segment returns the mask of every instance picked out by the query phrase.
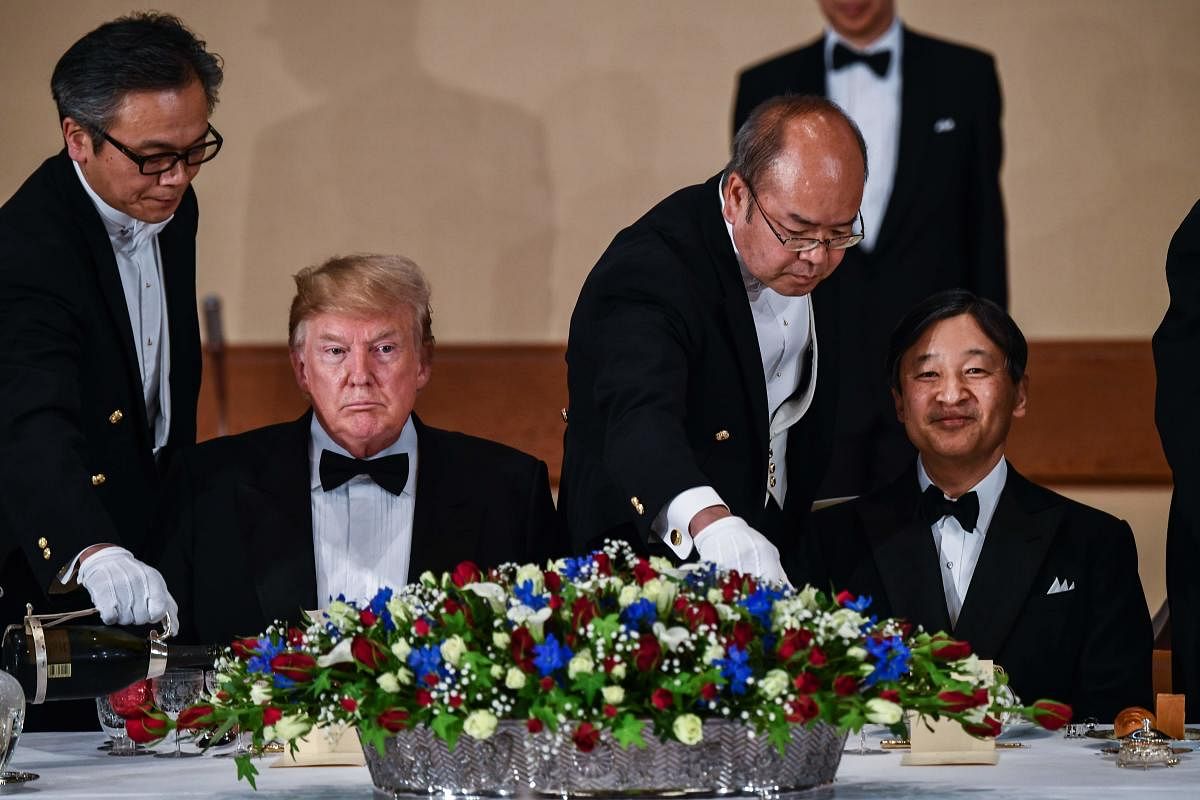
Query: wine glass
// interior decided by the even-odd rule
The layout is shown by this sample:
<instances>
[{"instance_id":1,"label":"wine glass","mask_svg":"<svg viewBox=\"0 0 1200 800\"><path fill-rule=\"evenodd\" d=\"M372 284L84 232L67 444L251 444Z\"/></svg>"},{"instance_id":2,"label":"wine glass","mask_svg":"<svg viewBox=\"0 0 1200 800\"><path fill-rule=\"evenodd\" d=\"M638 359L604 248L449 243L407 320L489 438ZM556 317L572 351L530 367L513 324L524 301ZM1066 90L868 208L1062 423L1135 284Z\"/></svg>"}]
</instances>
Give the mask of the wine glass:
<instances>
[{"instance_id":1,"label":"wine glass","mask_svg":"<svg viewBox=\"0 0 1200 800\"><path fill-rule=\"evenodd\" d=\"M874 747L868 748L867 743L867 728L871 727L873 731L878 731L881 726L864 724L859 730L857 747L853 749L847 748L842 752L854 755L874 755L885 753L882 749Z\"/></svg>"},{"instance_id":2,"label":"wine glass","mask_svg":"<svg viewBox=\"0 0 1200 800\"><path fill-rule=\"evenodd\" d=\"M177 719L182 710L199 699L204 688L204 676L201 670L187 669L185 670L168 670L163 675L152 680L154 699L159 708L173 720ZM175 731L175 748L173 752L155 754L157 757L183 758L200 756L198 752L181 753L178 727Z\"/></svg>"},{"instance_id":3,"label":"wine glass","mask_svg":"<svg viewBox=\"0 0 1200 800\"><path fill-rule=\"evenodd\" d=\"M101 728L108 737L110 745L107 749L110 755L124 757L148 754L145 750L139 750L138 745L126 734L125 719L116 712L108 695L103 695L96 698L97 715Z\"/></svg>"},{"instance_id":4,"label":"wine glass","mask_svg":"<svg viewBox=\"0 0 1200 800\"><path fill-rule=\"evenodd\" d=\"M219 739L214 741L212 737L213 731L208 729L197 738L197 745L203 750L212 747L217 747L227 745L234 741L239 732L235 728L231 728ZM209 700L215 700L218 689L217 677L219 673L214 670L205 670L204 675L204 684L206 693Z\"/></svg>"}]
</instances>

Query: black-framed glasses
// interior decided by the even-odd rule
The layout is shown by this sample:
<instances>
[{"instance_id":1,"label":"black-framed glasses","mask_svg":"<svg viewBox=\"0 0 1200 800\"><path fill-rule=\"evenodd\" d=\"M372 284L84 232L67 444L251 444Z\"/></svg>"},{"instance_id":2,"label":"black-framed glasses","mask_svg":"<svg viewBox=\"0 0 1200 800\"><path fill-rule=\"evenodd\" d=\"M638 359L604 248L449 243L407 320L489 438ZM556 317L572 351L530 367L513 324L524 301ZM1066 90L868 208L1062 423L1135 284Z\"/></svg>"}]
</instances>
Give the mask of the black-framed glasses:
<instances>
[{"instance_id":1,"label":"black-framed glasses","mask_svg":"<svg viewBox=\"0 0 1200 800\"><path fill-rule=\"evenodd\" d=\"M112 137L106 131L102 134L104 139L137 165L142 175L158 175L172 170L180 160L189 166L197 166L215 158L221 149L224 139L210 123L206 135L213 137L182 152L166 151L143 156Z\"/></svg>"},{"instance_id":2,"label":"black-framed glasses","mask_svg":"<svg viewBox=\"0 0 1200 800\"><path fill-rule=\"evenodd\" d=\"M747 188L764 221L784 249L793 252L809 252L822 245L829 249L840 250L847 249L861 242L864 237L865 225L860 209L857 215L857 220L859 227L859 232L841 236L826 238L819 238L781 235L764 212L752 187L746 182Z\"/></svg>"}]
</instances>

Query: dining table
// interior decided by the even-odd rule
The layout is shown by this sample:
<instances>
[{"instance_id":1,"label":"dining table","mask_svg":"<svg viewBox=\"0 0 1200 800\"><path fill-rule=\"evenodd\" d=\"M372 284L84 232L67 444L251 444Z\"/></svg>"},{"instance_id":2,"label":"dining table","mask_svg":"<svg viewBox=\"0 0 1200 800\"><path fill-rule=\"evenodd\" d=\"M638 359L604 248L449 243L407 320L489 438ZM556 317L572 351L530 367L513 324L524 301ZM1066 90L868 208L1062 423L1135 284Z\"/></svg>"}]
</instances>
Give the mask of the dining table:
<instances>
[{"instance_id":1,"label":"dining table","mask_svg":"<svg viewBox=\"0 0 1200 800\"><path fill-rule=\"evenodd\" d=\"M871 731L860 744L859 735L851 733L834 783L796 796L800 797L876 800L899 798L986 800L1105 800L1109 798L1194 798L1200 796L1200 748L1179 754L1176 766L1119 767L1114 756L1103 751L1114 743L1089 737L1068 738L1063 733L1027 728L1004 735L997 765L930 766L902 766L902 750L880 748L889 735L883 729ZM300 800L323 798L377 798L365 766L271 766L281 757L267 754L257 759L257 790L238 778L234 762L211 751L193 758L115 757L100 748L105 740L101 732L38 733L22 734L8 770L36 774L37 780L0 786L0 794L50 800L61 798L168 798L172 800L191 798L296 798ZM1200 742L1177 742L1178 749L1200 746ZM185 742L183 750L195 752L195 746ZM159 743L158 750L169 751L169 743Z\"/></svg>"}]
</instances>

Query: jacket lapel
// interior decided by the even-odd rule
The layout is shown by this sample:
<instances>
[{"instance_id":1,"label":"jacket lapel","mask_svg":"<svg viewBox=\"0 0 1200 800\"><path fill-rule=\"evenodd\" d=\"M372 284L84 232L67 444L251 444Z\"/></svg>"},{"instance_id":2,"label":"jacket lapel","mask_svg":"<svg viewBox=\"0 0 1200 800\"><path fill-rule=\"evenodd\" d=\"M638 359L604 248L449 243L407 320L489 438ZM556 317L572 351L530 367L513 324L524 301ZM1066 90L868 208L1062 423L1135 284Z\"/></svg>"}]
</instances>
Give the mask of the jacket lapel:
<instances>
[{"instance_id":1,"label":"jacket lapel","mask_svg":"<svg viewBox=\"0 0 1200 800\"><path fill-rule=\"evenodd\" d=\"M281 440L257 455L264 463L255 480L239 485L236 490L236 501L255 575L255 588L266 619L298 619L298 610L310 610L317 607L315 564L313 548L311 507L309 488L310 476L308 446L311 410L286 429Z\"/></svg>"},{"instance_id":2,"label":"jacket lapel","mask_svg":"<svg viewBox=\"0 0 1200 800\"><path fill-rule=\"evenodd\" d=\"M415 582L423 571L440 572L451 568L460 561L470 559L478 549L476 543L484 524L481 507L474 503L471 492L475 477L471 473L471 465L466 460L455 458L453 436L443 431L425 426L414 412L413 419L418 441L417 475L408 582ZM484 487L475 487L474 491L485 491Z\"/></svg>"},{"instance_id":3,"label":"jacket lapel","mask_svg":"<svg viewBox=\"0 0 1200 800\"><path fill-rule=\"evenodd\" d=\"M932 96L927 87L937 84L936 77L929 74L929 65L923 42L905 27L903 34L901 107L900 134L894 181L884 218L878 222L880 230L874 251L879 252L896 236L920 186L925 151L932 134Z\"/></svg>"},{"instance_id":4,"label":"jacket lapel","mask_svg":"<svg viewBox=\"0 0 1200 800\"><path fill-rule=\"evenodd\" d=\"M170 438L172 442L184 446L195 443L195 411L200 379L200 347L195 285L195 245L194 230L190 230L180 216L194 209L194 198L190 189L174 220L158 234L166 299L166 311L169 328L170 362L169 380L172 409Z\"/></svg>"},{"instance_id":5,"label":"jacket lapel","mask_svg":"<svg viewBox=\"0 0 1200 800\"><path fill-rule=\"evenodd\" d=\"M1036 513L1029 502L1032 485L1009 464L1008 475L985 539L955 631L956 636L971 643L975 651L985 657L994 657L1001 649L1027 600L1042 563L1056 533L1058 515L1053 513Z\"/></svg>"},{"instance_id":6,"label":"jacket lapel","mask_svg":"<svg viewBox=\"0 0 1200 800\"><path fill-rule=\"evenodd\" d=\"M938 554L929 527L915 517L919 497L917 476L914 465L882 491L863 500L859 512L892 613L932 631L949 629L949 621L942 581L938 567Z\"/></svg>"}]
</instances>

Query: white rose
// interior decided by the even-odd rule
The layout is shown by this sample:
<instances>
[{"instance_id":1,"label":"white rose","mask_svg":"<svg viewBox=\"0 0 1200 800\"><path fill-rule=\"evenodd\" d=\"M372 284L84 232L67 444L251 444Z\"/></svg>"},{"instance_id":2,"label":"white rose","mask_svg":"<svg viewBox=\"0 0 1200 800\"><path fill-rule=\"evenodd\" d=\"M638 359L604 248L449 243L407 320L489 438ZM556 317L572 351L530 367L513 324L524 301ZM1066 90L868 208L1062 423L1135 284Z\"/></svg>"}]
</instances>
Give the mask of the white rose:
<instances>
[{"instance_id":1,"label":"white rose","mask_svg":"<svg viewBox=\"0 0 1200 800\"><path fill-rule=\"evenodd\" d=\"M817 605L816 598L818 591L813 585L806 585L796 596L802 607L811 610L817 610Z\"/></svg>"},{"instance_id":2,"label":"white rose","mask_svg":"<svg viewBox=\"0 0 1200 800\"><path fill-rule=\"evenodd\" d=\"M526 564L518 568L514 585L520 587L527 581L531 582L534 594L542 594L544 587L544 577L543 570L537 566L532 564Z\"/></svg>"},{"instance_id":3,"label":"white rose","mask_svg":"<svg viewBox=\"0 0 1200 800\"><path fill-rule=\"evenodd\" d=\"M404 639L399 639L390 647L391 651L396 658L402 662L406 662L411 651L411 645Z\"/></svg>"},{"instance_id":4,"label":"white rose","mask_svg":"<svg viewBox=\"0 0 1200 800\"><path fill-rule=\"evenodd\" d=\"M715 604L723 602L724 598L722 590L714 587L707 590L706 597L709 602Z\"/></svg>"},{"instance_id":5,"label":"white rose","mask_svg":"<svg viewBox=\"0 0 1200 800\"><path fill-rule=\"evenodd\" d=\"M847 657L859 661L865 661L868 655L868 651L864 648L857 646L849 647L846 652Z\"/></svg>"},{"instance_id":6,"label":"white rose","mask_svg":"<svg viewBox=\"0 0 1200 800\"><path fill-rule=\"evenodd\" d=\"M627 673L625 663L618 663L613 666L609 673L613 679L619 681L624 679Z\"/></svg>"},{"instance_id":7,"label":"white rose","mask_svg":"<svg viewBox=\"0 0 1200 800\"><path fill-rule=\"evenodd\" d=\"M399 627L404 623L411 620L411 613L409 608L400 597L395 595L387 602L386 606L393 618L394 623Z\"/></svg>"},{"instance_id":8,"label":"white rose","mask_svg":"<svg viewBox=\"0 0 1200 800\"><path fill-rule=\"evenodd\" d=\"M270 685L266 681L260 680L254 683L250 689L250 698L255 705L264 705L272 700L272 690Z\"/></svg>"},{"instance_id":9,"label":"white rose","mask_svg":"<svg viewBox=\"0 0 1200 800\"><path fill-rule=\"evenodd\" d=\"M703 736L701 720L695 714L688 713L679 715L674 721L672 728L677 739L687 745L694 745L701 741Z\"/></svg>"},{"instance_id":10,"label":"white rose","mask_svg":"<svg viewBox=\"0 0 1200 800\"><path fill-rule=\"evenodd\" d=\"M460 636L456 634L451 636L442 643L440 649L441 654L444 660L451 665L457 667L459 664L463 655L467 650L466 644Z\"/></svg>"},{"instance_id":11,"label":"white rose","mask_svg":"<svg viewBox=\"0 0 1200 800\"><path fill-rule=\"evenodd\" d=\"M297 714L284 716L274 726L275 737L286 742L297 739L308 733L312 726L311 722L305 716Z\"/></svg>"},{"instance_id":12,"label":"white rose","mask_svg":"<svg viewBox=\"0 0 1200 800\"><path fill-rule=\"evenodd\" d=\"M400 684L395 674L388 672L384 672L378 676L376 680L377 684L384 692L393 694L399 692L400 688Z\"/></svg>"},{"instance_id":13,"label":"white rose","mask_svg":"<svg viewBox=\"0 0 1200 800\"><path fill-rule=\"evenodd\" d=\"M869 722L884 725L891 725L899 722L903 714L902 707L891 701L880 698L872 698L866 701L866 717Z\"/></svg>"},{"instance_id":14,"label":"white rose","mask_svg":"<svg viewBox=\"0 0 1200 800\"><path fill-rule=\"evenodd\" d=\"M505 672L503 668L498 664L494 664L490 667L489 672L493 679L498 679L502 677Z\"/></svg>"},{"instance_id":15,"label":"white rose","mask_svg":"<svg viewBox=\"0 0 1200 800\"><path fill-rule=\"evenodd\" d=\"M510 646L511 638L507 632L498 631L493 633L492 637L493 645L500 650L505 650Z\"/></svg>"},{"instance_id":16,"label":"white rose","mask_svg":"<svg viewBox=\"0 0 1200 800\"><path fill-rule=\"evenodd\" d=\"M342 631L346 631L358 625L358 613L346 603L338 600L333 600L325 610L325 614L338 630Z\"/></svg>"},{"instance_id":17,"label":"white rose","mask_svg":"<svg viewBox=\"0 0 1200 800\"><path fill-rule=\"evenodd\" d=\"M463 728L464 732L478 740L486 739L493 734L499 721L491 712L484 710L471 711L464 721Z\"/></svg>"},{"instance_id":18,"label":"white rose","mask_svg":"<svg viewBox=\"0 0 1200 800\"><path fill-rule=\"evenodd\" d=\"M411 685L413 680L413 673L406 667L400 667L395 674L398 681L401 685Z\"/></svg>"},{"instance_id":19,"label":"white rose","mask_svg":"<svg viewBox=\"0 0 1200 800\"><path fill-rule=\"evenodd\" d=\"M659 578L653 578L645 583L641 588L641 596L655 603L656 608L659 614L665 614L669 612L679 589L673 582L663 580Z\"/></svg>"},{"instance_id":20,"label":"white rose","mask_svg":"<svg viewBox=\"0 0 1200 800\"><path fill-rule=\"evenodd\" d=\"M509 667L505 679L505 684L508 689L518 690L523 688L526 682L526 676L518 667Z\"/></svg>"},{"instance_id":21,"label":"white rose","mask_svg":"<svg viewBox=\"0 0 1200 800\"><path fill-rule=\"evenodd\" d=\"M842 608L832 614L830 624L834 628L833 635L843 639L857 639L860 634L860 627L866 620L862 615L848 608Z\"/></svg>"},{"instance_id":22,"label":"white rose","mask_svg":"<svg viewBox=\"0 0 1200 800\"><path fill-rule=\"evenodd\" d=\"M982 687L990 687L994 682L994 670L981 663L977 655L973 654L955 663L952 667L950 675L953 680L964 681Z\"/></svg>"},{"instance_id":23,"label":"white rose","mask_svg":"<svg viewBox=\"0 0 1200 800\"><path fill-rule=\"evenodd\" d=\"M625 695L624 689L620 686L606 686L601 689L604 701L609 704L616 706L623 702Z\"/></svg>"},{"instance_id":24,"label":"white rose","mask_svg":"<svg viewBox=\"0 0 1200 800\"><path fill-rule=\"evenodd\" d=\"M711 664L720 659L724 659L726 655L725 648L719 644L709 644L703 655L702 659L705 664Z\"/></svg>"},{"instance_id":25,"label":"white rose","mask_svg":"<svg viewBox=\"0 0 1200 800\"><path fill-rule=\"evenodd\" d=\"M618 596L618 603L621 608L625 608L638 600L641 594L639 587L631 584L622 588Z\"/></svg>"},{"instance_id":26,"label":"white rose","mask_svg":"<svg viewBox=\"0 0 1200 800\"><path fill-rule=\"evenodd\" d=\"M438 584L438 578L430 571L427 570L422 572L418 579L418 583L431 587L436 587Z\"/></svg>"},{"instance_id":27,"label":"white rose","mask_svg":"<svg viewBox=\"0 0 1200 800\"><path fill-rule=\"evenodd\" d=\"M590 653L584 651L573 656L568 663L568 677L572 679L581 674L587 674L594 671L594 662Z\"/></svg>"},{"instance_id":28,"label":"white rose","mask_svg":"<svg viewBox=\"0 0 1200 800\"><path fill-rule=\"evenodd\" d=\"M785 691L790 683L788 674L785 670L779 669L771 669L758 683L758 688L761 693L769 699L773 699Z\"/></svg>"}]
</instances>

